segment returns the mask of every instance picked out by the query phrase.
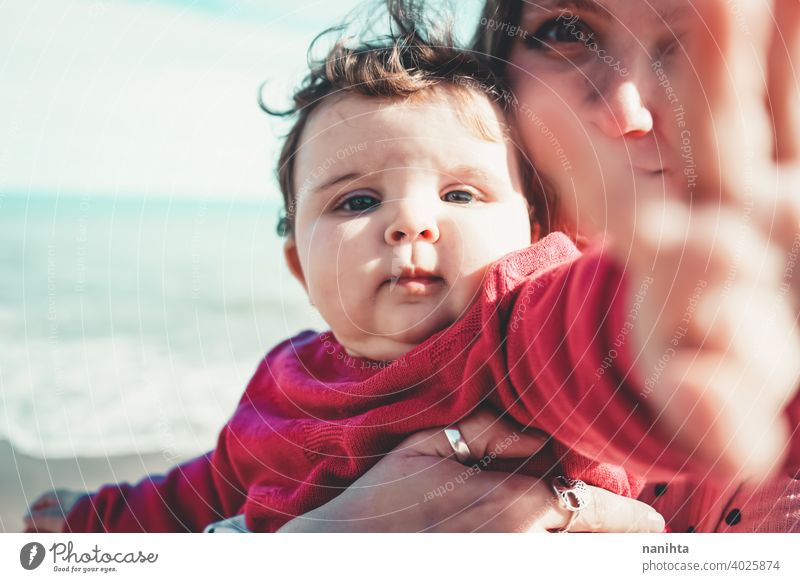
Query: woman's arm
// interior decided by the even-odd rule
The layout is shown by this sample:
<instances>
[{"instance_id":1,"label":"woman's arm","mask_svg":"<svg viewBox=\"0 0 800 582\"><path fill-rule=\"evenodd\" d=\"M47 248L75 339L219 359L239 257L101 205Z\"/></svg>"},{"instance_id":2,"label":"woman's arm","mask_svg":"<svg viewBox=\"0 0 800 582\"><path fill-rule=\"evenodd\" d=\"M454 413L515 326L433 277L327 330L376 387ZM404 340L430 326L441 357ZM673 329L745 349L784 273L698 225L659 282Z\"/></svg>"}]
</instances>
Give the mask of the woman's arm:
<instances>
[{"instance_id":1,"label":"woman's arm","mask_svg":"<svg viewBox=\"0 0 800 582\"><path fill-rule=\"evenodd\" d=\"M565 526L569 513L559 506L548 483L529 476L484 470L476 471L454 460L452 450L440 428L414 434L385 457L343 493L330 502L287 523L278 531L285 532L507 532L556 530ZM664 527L664 519L648 505L590 486L592 503L581 512L570 531L597 532L661 532ZM498 451L498 457L524 459L532 455L542 446L544 439L540 436L522 432L508 421L498 419L491 413L481 410L458 424L474 458L482 458L491 451Z\"/></svg>"}]
</instances>

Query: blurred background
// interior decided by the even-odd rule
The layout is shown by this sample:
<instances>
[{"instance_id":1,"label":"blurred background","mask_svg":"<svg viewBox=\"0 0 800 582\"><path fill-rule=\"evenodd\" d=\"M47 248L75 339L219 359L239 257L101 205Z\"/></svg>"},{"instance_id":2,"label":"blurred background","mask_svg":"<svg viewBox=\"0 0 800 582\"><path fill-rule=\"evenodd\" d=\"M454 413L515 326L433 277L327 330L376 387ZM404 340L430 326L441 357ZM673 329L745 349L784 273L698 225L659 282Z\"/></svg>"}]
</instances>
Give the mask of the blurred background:
<instances>
[{"instance_id":1,"label":"blurred background","mask_svg":"<svg viewBox=\"0 0 800 582\"><path fill-rule=\"evenodd\" d=\"M356 1L182 0L5 0L0 3L0 531L17 531L26 505L44 490L56 486L90 489L105 481L137 478L212 448L219 429L232 412L260 358L278 342L306 328L325 329L283 264L281 241L274 233L281 201L273 173L279 140L287 126L263 114L256 103L260 84L270 105L283 105L305 72L307 46L320 31L339 22L360 4Z\"/></svg>"}]
</instances>

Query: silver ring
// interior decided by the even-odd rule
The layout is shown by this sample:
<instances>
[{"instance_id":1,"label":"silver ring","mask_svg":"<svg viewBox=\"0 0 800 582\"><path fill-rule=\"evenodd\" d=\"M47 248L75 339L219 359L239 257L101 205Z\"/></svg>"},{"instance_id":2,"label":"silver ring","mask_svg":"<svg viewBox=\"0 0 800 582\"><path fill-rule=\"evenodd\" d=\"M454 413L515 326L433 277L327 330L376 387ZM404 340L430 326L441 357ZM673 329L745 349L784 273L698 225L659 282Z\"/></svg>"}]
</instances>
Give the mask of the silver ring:
<instances>
[{"instance_id":1,"label":"silver ring","mask_svg":"<svg viewBox=\"0 0 800 582\"><path fill-rule=\"evenodd\" d=\"M567 533L577 519L579 512L590 504L592 498L590 492L586 483L580 480L572 479L562 476L556 476L552 482L552 488L562 508L570 512L569 520L565 526L557 530L558 533Z\"/></svg>"},{"instance_id":2,"label":"silver ring","mask_svg":"<svg viewBox=\"0 0 800 582\"><path fill-rule=\"evenodd\" d=\"M444 429L444 434L445 434L458 462L465 465L470 464L472 457L470 450L460 431L457 426L453 425Z\"/></svg>"}]
</instances>

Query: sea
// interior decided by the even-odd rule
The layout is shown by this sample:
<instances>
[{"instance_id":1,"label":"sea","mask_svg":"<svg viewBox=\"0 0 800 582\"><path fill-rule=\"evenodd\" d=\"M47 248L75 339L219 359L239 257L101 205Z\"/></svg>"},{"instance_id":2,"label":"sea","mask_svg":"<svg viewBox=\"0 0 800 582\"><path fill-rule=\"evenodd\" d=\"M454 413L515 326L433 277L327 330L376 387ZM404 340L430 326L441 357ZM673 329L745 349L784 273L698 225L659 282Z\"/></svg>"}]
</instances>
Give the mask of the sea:
<instances>
[{"instance_id":1,"label":"sea","mask_svg":"<svg viewBox=\"0 0 800 582\"><path fill-rule=\"evenodd\" d=\"M154 197L0 193L0 439L7 439L19 451L39 457L102 456L137 453L159 453L177 458L211 449L224 422L231 415L251 375L270 347L304 329L324 329L325 325L283 263L282 241L275 232L279 202Z\"/></svg>"}]
</instances>

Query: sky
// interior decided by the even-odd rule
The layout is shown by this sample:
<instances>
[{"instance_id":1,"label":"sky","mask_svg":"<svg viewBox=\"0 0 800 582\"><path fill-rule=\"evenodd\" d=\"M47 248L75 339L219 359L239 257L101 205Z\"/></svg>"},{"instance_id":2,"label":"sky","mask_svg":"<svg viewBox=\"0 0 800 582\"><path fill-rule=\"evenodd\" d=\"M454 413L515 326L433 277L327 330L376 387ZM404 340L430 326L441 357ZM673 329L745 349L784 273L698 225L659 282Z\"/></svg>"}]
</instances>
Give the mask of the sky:
<instances>
[{"instance_id":1,"label":"sky","mask_svg":"<svg viewBox=\"0 0 800 582\"><path fill-rule=\"evenodd\" d=\"M338 22L357 4L355 0L0 0L0 194L89 194L93 196L183 196L231 199L263 199L264 195L278 197L273 175L278 137L285 128L260 111L255 100L260 82L267 81L266 97L270 103L283 104L304 72L306 48L315 34Z\"/></svg>"}]
</instances>

